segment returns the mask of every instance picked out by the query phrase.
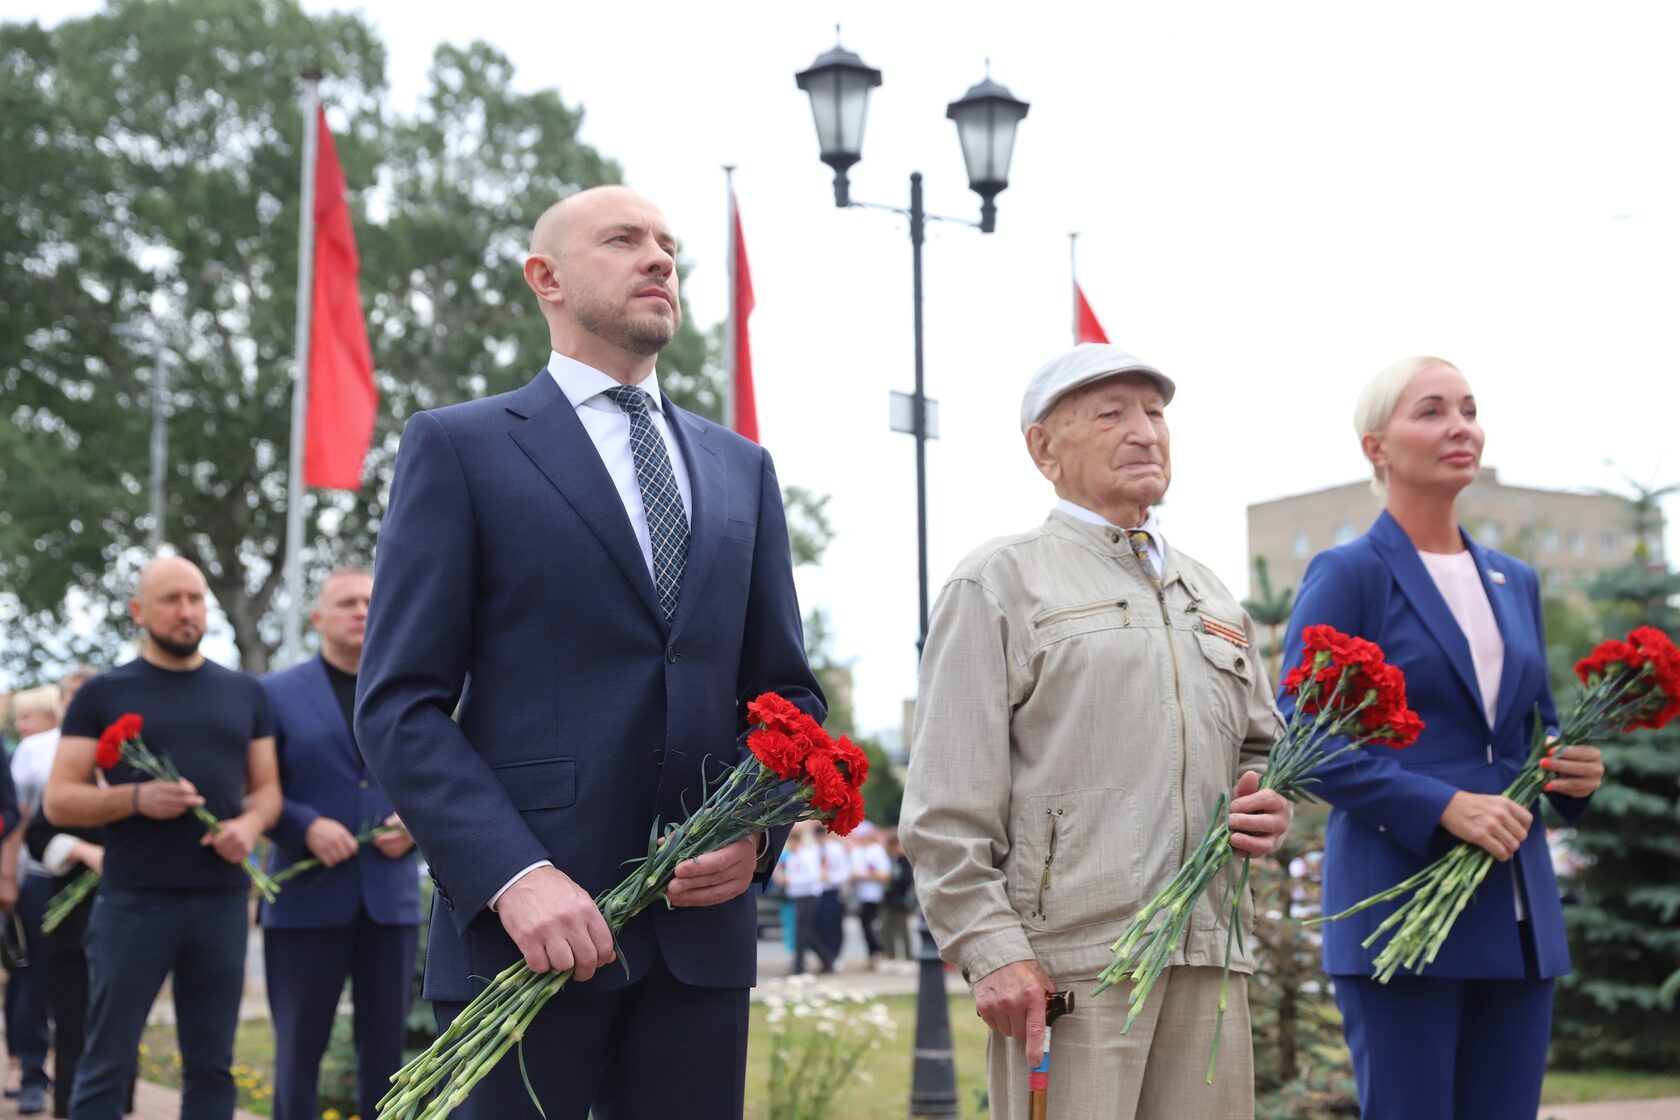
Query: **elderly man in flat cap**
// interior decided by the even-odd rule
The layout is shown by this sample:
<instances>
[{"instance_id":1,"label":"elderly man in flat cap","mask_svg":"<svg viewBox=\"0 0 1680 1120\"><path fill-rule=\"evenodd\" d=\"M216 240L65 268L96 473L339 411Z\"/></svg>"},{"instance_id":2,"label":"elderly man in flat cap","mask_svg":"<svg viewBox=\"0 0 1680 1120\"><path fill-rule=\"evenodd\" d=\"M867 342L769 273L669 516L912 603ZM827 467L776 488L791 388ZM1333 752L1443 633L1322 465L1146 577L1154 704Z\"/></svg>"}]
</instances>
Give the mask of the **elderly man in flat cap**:
<instances>
[{"instance_id":1,"label":"elderly man in flat cap","mask_svg":"<svg viewBox=\"0 0 1680 1120\"><path fill-rule=\"evenodd\" d=\"M1029 1073L1043 1046L1045 995L1061 988L1089 992L1130 916L1174 876L1227 793L1236 852L1257 855L1273 851L1290 821L1288 804L1256 785L1279 721L1247 614L1211 570L1168 545L1151 510L1167 491L1171 473L1166 408L1176 392L1173 380L1117 347L1086 343L1045 364L1027 386L1021 417L1027 452L1056 492L1056 506L1040 526L980 545L959 564L938 598L925 651L901 830L925 913L945 958L960 966L990 1029L987 1084L994 1118L1027 1117ZM1246 975L1233 976L1213 1084L1204 1084L1227 942L1228 912L1216 909L1223 881L1198 901L1187 935L1128 1034L1122 1034L1129 985L1079 1004L1056 1025L1051 1115L1089 1120L1225 1120L1253 1115L1253 1076ZM1253 970L1246 952L1233 952L1233 973Z\"/></svg>"}]
</instances>

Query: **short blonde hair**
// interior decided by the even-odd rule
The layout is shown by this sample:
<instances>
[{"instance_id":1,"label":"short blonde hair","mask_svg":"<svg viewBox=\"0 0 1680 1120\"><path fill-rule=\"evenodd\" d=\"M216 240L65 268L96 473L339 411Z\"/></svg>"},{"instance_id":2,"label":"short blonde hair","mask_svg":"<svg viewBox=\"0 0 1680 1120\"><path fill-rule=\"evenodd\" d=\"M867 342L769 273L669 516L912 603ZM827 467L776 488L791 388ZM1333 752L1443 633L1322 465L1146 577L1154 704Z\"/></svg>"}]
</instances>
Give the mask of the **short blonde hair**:
<instances>
[{"instance_id":1,"label":"short blonde hair","mask_svg":"<svg viewBox=\"0 0 1680 1120\"><path fill-rule=\"evenodd\" d=\"M12 710L14 719L26 709L51 716L56 726L61 718L60 695L58 688L52 685L44 685L15 693L12 697Z\"/></svg>"},{"instance_id":2,"label":"short blonde hair","mask_svg":"<svg viewBox=\"0 0 1680 1120\"><path fill-rule=\"evenodd\" d=\"M1415 356L1396 362L1382 370L1368 381L1361 392L1355 407L1354 420L1357 435L1362 441L1364 436L1384 432L1406 387L1416 374L1433 366L1439 365L1458 370L1452 362L1434 356ZM1386 480L1376 465L1372 463L1371 491L1380 498L1386 496Z\"/></svg>"}]
</instances>

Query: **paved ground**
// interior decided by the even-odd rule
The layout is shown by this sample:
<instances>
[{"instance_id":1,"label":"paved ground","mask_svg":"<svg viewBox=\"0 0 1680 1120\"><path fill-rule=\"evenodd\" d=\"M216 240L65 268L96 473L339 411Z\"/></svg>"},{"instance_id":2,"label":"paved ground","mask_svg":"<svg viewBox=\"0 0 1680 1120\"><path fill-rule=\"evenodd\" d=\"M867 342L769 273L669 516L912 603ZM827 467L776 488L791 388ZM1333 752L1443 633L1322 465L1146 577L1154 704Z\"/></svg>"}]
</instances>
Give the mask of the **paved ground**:
<instances>
[{"instance_id":1,"label":"paved ground","mask_svg":"<svg viewBox=\"0 0 1680 1120\"><path fill-rule=\"evenodd\" d=\"M1666 1098L1658 1100L1638 1101L1543 1107L1538 1120L1680 1120L1680 1098Z\"/></svg>"}]
</instances>

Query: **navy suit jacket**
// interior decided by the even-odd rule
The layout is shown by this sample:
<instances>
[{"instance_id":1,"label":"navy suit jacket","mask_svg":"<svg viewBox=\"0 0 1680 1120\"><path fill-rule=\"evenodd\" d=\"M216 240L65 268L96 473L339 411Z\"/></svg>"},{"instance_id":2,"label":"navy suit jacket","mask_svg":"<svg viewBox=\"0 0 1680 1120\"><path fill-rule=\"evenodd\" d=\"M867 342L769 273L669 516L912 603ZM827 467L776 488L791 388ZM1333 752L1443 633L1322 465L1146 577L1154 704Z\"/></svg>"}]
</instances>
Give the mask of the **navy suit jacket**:
<instances>
[{"instance_id":1,"label":"navy suit jacket","mask_svg":"<svg viewBox=\"0 0 1680 1120\"><path fill-rule=\"evenodd\" d=\"M283 812L268 834L273 841L268 868L271 874L310 856L304 838L310 823L323 814L355 833L384 821L394 810L389 799L370 776L356 747L319 655L262 679L273 714L283 797ZM416 924L420 919L418 856L413 853L391 860L368 843L355 858L333 868L310 871L288 882L275 902L264 902L260 915L264 929L317 929L349 925L364 906L373 922L389 925Z\"/></svg>"},{"instance_id":2,"label":"navy suit jacket","mask_svg":"<svg viewBox=\"0 0 1680 1120\"><path fill-rule=\"evenodd\" d=\"M357 738L366 759L420 844L437 885L424 993L431 999L466 1000L518 955L487 903L523 869L546 858L594 896L625 878L630 860L645 853L653 823L679 820L701 801L703 765L713 774L740 757L746 700L773 689L820 720L827 708L807 665L779 485L763 448L666 402L666 416L691 476L691 537L674 618L668 626L629 519L595 445L547 370L518 391L414 415L404 430L387 514L380 525L375 588L358 687ZM613 989L642 976L656 950L679 981L700 986L745 987L756 982L755 891L704 909L652 906L620 932L620 960L588 984ZM761 869L768 874L785 833L777 832Z\"/></svg>"},{"instance_id":3,"label":"navy suit jacket","mask_svg":"<svg viewBox=\"0 0 1680 1120\"><path fill-rule=\"evenodd\" d=\"M1536 710L1548 731L1558 724L1549 684L1537 577L1529 565L1463 537L1479 572L1505 647L1495 721L1488 725L1468 642L1407 535L1385 510L1364 537L1316 555L1305 574L1288 630L1284 666L1292 667L1301 659L1303 627L1322 623L1377 643L1405 675L1409 702L1426 724L1416 744L1399 752L1381 745L1342 755L1320 769L1322 784L1314 790L1332 806L1324 859L1323 912L1336 913L1409 877L1457 843L1437 822L1456 791L1502 793L1527 758ZM1559 896L1538 806L1529 806L1536 814L1531 831L1513 861L1496 862L1424 976L1448 978L1521 978L1526 974L1516 919L1515 894L1519 889L1533 930L1541 978L1565 974L1570 968ZM1369 975L1383 940L1364 950L1362 943L1400 903L1396 901L1322 927L1324 968L1331 975ZM1588 800L1548 795L1563 816L1574 821L1584 810ZM1279 694L1286 713L1291 701Z\"/></svg>"}]
</instances>

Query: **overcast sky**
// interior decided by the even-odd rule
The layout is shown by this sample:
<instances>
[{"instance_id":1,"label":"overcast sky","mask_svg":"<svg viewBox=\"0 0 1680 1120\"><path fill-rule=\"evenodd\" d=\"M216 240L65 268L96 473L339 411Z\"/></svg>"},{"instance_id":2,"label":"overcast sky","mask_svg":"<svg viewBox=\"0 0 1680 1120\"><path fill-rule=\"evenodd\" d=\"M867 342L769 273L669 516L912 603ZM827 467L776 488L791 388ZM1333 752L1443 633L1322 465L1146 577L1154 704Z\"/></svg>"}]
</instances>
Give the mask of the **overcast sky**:
<instances>
[{"instance_id":1,"label":"overcast sky","mask_svg":"<svg viewBox=\"0 0 1680 1120\"><path fill-rule=\"evenodd\" d=\"M587 112L583 138L622 163L628 182L664 207L694 268L686 294L702 327L726 314L724 162L735 164L758 307L751 321L762 435L785 481L829 494L837 538L821 571L801 573L802 601L829 611L839 654L856 659L856 706L865 729L893 726L915 683L915 527L912 441L887 429L887 392L912 387L909 244L901 218L835 207L797 72L832 45L838 19L845 45L882 72L852 197L905 206L909 171L925 172L930 210L970 219L979 213L944 106L990 71L1029 103L995 235L935 224L926 247L926 386L941 403L942 435L929 452L931 567L935 586L981 540L1036 525L1054 498L1023 452L1016 415L1030 373L1070 342L1067 232L1078 229L1081 283L1112 338L1173 375L1173 486L1161 518L1170 544L1208 562L1240 596L1246 587L1245 505L1363 476L1350 416L1361 381L1398 357L1433 352L1459 364L1477 393L1488 438L1485 460L1509 483L1553 488L1615 485L1620 469L1640 480L1678 481L1675 310L1680 304L1680 171L1674 115L1680 103L1680 7L1659 3L1319 3L1071 4L743 3L533 4L526 0L373 0L361 6L389 44L394 105L412 108L436 43L487 39L513 58L520 88L554 87ZM0 15L58 18L97 4L0 0Z\"/></svg>"}]
</instances>

